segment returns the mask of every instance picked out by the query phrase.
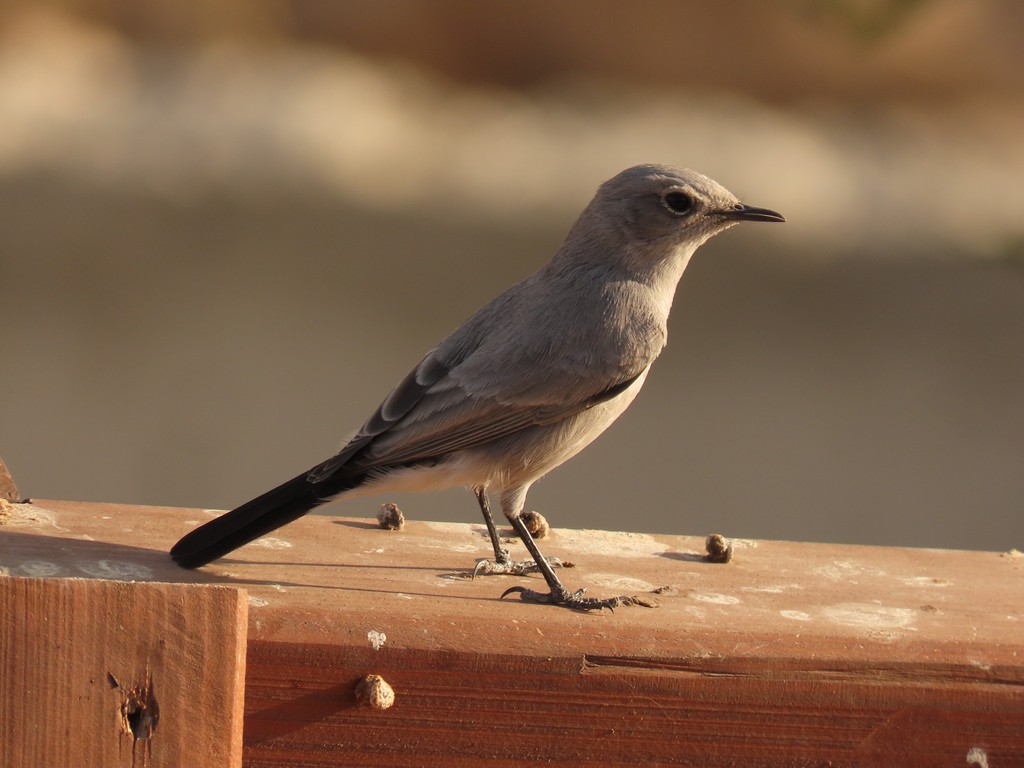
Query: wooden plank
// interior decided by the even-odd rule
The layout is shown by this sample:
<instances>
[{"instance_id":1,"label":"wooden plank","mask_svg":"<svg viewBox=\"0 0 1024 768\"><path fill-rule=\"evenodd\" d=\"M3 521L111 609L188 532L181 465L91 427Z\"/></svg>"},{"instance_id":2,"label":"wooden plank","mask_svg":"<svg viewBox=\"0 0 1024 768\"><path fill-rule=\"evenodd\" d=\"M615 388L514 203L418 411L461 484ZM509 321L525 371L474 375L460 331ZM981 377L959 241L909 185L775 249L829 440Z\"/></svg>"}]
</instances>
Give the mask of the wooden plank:
<instances>
[{"instance_id":1,"label":"wooden plank","mask_svg":"<svg viewBox=\"0 0 1024 768\"><path fill-rule=\"evenodd\" d=\"M21 578L0 576L0 752L0 766L7 768L38 766L168 766L240 766L247 606L242 590L213 586L131 583L84 579ZM62 550L74 556L73 547Z\"/></svg>"},{"instance_id":2,"label":"wooden plank","mask_svg":"<svg viewBox=\"0 0 1024 768\"><path fill-rule=\"evenodd\" d=\"M476 559L490 553L483 526L410 521L402 532L381 531L371 519L311 515L198 572L180 571L165 553L179 536L215 512L46 501L26 506L0 533L0 565L17 574L46 565L72 576L101 562L144 579L230 584L247 588L250 602L244 749L245 766L420 766L519 765L547 761L586 765L982 765L1024 765L1024 557L1001 553L863 547L764 541L737 541L734 560L725 566L702 561L703 538L555 529L543 551L579 563L562 574L568 587L590 585L592 594L607 595L673 585L658 609L622 608L612 613L584 614L497 598L512 583L538 585L538 577L464 579ZM366 673L380 674L395 688L395 705L386 711L357 706L353 686Z\"/></svg>"}]
</instances>

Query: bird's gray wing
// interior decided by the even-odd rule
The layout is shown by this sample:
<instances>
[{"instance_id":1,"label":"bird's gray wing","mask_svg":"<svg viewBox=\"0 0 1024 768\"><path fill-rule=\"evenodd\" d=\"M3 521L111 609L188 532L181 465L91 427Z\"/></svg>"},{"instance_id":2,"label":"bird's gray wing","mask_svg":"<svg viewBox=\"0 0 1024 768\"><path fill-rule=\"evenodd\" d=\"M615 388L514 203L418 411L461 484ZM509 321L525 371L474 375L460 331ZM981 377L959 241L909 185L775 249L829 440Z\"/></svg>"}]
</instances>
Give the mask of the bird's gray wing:
<instances>
[{"instance_id":1,"label":"bird's gray wing","mask_svg":"<svg viewBox=\"0 0 1024 768\"><path fill-rule=\"evenodd\" d=\"M365 472L375 468L419 462L496 440L527 428L564 420L622 392L649 368L664 343L664 327L643 317L635 308L617 306L622 291L579 291L580 275L570 275L560 284L549 275L537 272L495 298L425 356L385 400L347 445L335 456L310 471L307 478L315 484L340 471ZM589 283L600 287L610 281L603 273L589 277Z\"/></svg>"},{"instance_id":2,"label":"bird's gray wing","mask_svg":"<svg viewBox=\"0 0 1024 768\"><path fill-rule=\"evenodd\" d=\"M609 372L609 376L570 376L556 369L547 379L566 380L561 387L549 386L539 387L526 376L519 377L521 387L511 386L499 396L473 393L471 384L459 376L461 365L449 366L440 360L436 350L426 356L392 392L359 431L338 454L312 469L307 476L309 482L320 483L342 468L364 471L379 467L413 463L483 444L533 426L555 423L612 398L630 386L646 369ZM535 377L545 378L534 368Z\"/></svg>"},{"instance_id":3,"label":"bird's gray wing","mask_svg":"<svg viewBox=\"0 0 1024 768\"><path fill-rule=\"evenodd\" d=\"M377 437L385 432L415 408L435 385L448 374L449 368L437 359L436 350L432 350L396 387L361 428L343 447L340 452L310 470L306 478L313 483L322 482L350 461Z\"/></svg>"}]
</instances>

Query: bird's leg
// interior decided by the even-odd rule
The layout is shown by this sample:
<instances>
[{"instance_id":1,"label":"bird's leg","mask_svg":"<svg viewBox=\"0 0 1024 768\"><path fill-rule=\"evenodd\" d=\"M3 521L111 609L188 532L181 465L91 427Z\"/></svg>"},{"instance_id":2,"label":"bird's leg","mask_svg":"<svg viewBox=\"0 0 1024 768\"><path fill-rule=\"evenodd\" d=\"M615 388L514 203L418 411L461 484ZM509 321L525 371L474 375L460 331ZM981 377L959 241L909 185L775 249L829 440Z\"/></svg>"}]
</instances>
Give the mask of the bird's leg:
<instances>
[{"instance_id":1,"label":"bird's leg","mask_svg":"<svg viewBox=\"0 0 1024 768\"><path fill-rule=\"evenodd\" d=\"M492 516L488 497L484 486L475 486L473 490L478 502L485 522L496 558L492 561L484 559L478 562L473 574L473 578L479 575L524 575L537 572L539 568L535 561L516 562L512 560L508 549L503 548ZM553 565L562 566L561 562L555 559Z\"/></svg>"},{"instance_id":2,"label":"bird's leg","mask_svg":"<svg viewBox=\"0 0 1024 768\"><path fill-rule=\"evenodd\" d=\"M533 557L538 569L543 576L549 588L549 593L538 592L521 586L511 587L502 594L502 598L513 593L518 593L523 601L539 603L560 605L579 610L598 610L606 608L613 609L620 606L633 605L642 605L653 607L652 602L625 595L606 599L585 597L586 588L571 593L564 587L543 555L521 518L517 515L509 517L510 522Z\"/></svg>"},{"instance_id":3,"label":"bird's leg","mask_svg":"<svg viewBox=\"0 0 1024 768\"><path fill-rule=\"evenodd\" d=\"M493 519L490 508L489 500L485 486L476 486L473 490L481 510L493 548L495 556L495 563L507 563L510 559L510 554L508 550L501 547L500 540Z\"/></svg>"}]
</instances>

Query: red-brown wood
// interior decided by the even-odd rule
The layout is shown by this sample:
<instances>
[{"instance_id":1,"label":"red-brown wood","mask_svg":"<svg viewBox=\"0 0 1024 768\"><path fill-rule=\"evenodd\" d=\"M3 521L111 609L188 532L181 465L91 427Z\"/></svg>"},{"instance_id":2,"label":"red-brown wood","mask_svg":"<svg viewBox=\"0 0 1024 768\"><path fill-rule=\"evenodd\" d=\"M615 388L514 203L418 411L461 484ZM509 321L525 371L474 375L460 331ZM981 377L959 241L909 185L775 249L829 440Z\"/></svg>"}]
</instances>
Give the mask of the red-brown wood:
<instances>
[{"instance_id":1,"label":"red-brown wood","mask_svg":"<svg viewBox=\"0 0 1024 768\"><path fill-rule=\"evenodd\" d=\"M555 529L542 549L579 565L562 573L568 587L589 585L591 595L633 593L672 584L657 609L621 608L612 613L584 614L497 597L510 584L540 585L539 577L464 579L476 559L490 553L483 526L409 521L401 532L383 531L370 519L311 515L197 572L181 571L165 553L181 534L216 514L210 511L45 501L23 508L15 522L0 528L0 565L17 575L49 561L65 576L81 575L82 563L104 562L142 579L225 584L246 588L250 607L245 703L245 766L420 766L521 765L552 761L598 765L902 765L1024 765L1024 558L1008 553L883 548L739 540L731 564L702 562L703 538ZM395 688L396 704L386 711L357 706L353 686L366 673L380 674Z\"/></svg>"},{"instance_id":2,"label":"red-brown wood","mask_svg":"<svg viewBox=\"0 0 1024 768\"><path fill-rule=\"evenodd\" d=\"M25 578L0 576L0 767L79 766L178 768L185 766L240 767L247 607L241 590L214 586L132 583L84 578ZM58 563L82 565L85 571L120 568L111 561L78 561L74 546L48 554L48 560L26 560L14 569L38 572Z\"/></svg>"}]
</instances>

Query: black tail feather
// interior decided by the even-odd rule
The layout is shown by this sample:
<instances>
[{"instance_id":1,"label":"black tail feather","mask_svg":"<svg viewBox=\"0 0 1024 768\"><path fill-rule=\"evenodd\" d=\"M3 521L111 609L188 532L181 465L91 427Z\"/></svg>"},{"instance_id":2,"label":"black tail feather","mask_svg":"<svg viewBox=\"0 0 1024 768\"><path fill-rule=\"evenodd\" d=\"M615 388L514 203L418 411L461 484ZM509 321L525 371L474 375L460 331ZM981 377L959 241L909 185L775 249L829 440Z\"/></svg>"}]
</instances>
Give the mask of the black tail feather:
<instances>
[{"instance_id":1,"label":"black tail feather","mask_svg":"<svg viewBox=\"0 0 1024 768\"><path fill-rule=\"evenodd\" d=\"M307 472L279 486L192 531L175 544L170 552L172 558L180 565L187 568L197 568L213 561L245 544L297 519L342 491L350 489L360 484L362 477L354 477L347 483L334 482L329 494L323 495L307 478Z\"/></svg>"}]
</instances>

